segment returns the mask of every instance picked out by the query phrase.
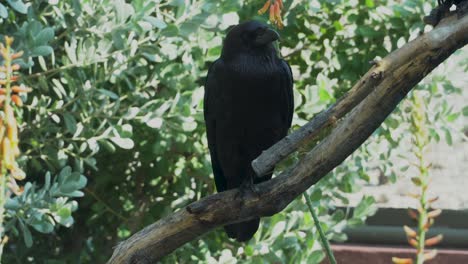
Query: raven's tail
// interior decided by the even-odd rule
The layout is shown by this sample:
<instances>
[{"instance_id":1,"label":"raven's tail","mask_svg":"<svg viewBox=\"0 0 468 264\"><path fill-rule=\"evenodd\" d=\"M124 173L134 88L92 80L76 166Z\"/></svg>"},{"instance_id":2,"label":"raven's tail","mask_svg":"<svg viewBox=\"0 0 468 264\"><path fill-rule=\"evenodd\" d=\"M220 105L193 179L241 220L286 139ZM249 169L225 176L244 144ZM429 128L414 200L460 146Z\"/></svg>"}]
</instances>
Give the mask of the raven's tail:
<instances>
[{"instance_id":1,"label":"raven's tail","mask_svg":"<svg viewBox=\"0 0 468 264\"><path fill-rule=\"evenodd\" d=\"M250 240L254 235L258 229L259 228L260 218L256 218L256 219L251 220L234 224L224 226L224 228L229 238L231 238L235 239L240 242L242 242Z\"/></svg>"}]
</instances>

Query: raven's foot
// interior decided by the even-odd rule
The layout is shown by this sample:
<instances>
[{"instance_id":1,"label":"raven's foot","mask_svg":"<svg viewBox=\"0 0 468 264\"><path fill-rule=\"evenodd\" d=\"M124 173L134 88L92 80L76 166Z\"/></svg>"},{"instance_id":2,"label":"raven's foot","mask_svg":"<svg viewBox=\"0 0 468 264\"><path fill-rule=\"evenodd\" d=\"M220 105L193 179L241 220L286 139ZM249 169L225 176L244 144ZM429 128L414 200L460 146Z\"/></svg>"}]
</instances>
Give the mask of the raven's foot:
<instances>
[{"instance_id":1,"label":"raven's foot","mask_svg":"<svg viewBox=\"0 0 468 264\"><path fill-rule=\"evenodd\" d=\"M447 9L447 6L443 4L433 9L428 16L425 16L423 20L424 20L425 24L431 25L434 27L445 17L446 17L449 12L450 6Z\"/></svg>"},{"instance_id":2,"label":"raven's foot","mask_svg":"<svg viewBox=\"0 0 468 264\"><path fill-rule=\"evenodd\" d=\"M250 190L255 196L259 196L259 193L260 191L256 185L254 184L253 179L249 179L251 180L244 181L244 182L241 187L242 188L245 190Z\"/></svg>"}]
</instances>

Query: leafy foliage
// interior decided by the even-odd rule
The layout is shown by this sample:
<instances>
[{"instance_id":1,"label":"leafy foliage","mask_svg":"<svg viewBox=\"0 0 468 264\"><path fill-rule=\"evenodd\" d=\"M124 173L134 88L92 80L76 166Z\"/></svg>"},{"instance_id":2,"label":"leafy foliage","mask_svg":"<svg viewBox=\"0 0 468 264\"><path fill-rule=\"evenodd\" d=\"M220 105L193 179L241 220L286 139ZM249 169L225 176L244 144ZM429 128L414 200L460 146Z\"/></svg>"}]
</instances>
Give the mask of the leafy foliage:
<instances>
[{"instance_id":1,"label":"leafy foliage","mask_svg":"<svg viewBox=\"0 0 468 264\"><path fill-rule=\"evenodd\" d=\"M12 0L0 5L0 38L9 33L16 38L14 49L26 51L21 61L26 85L36 88L28 96L24 109L21 146L24 155L21 163L31 183L25 183L25 193L9 201L10 230L14 234L5 248L5 263L99 263L107 260L114 245L134 232L177 209L215 191L207 151L202 112L203 82L209 64L220 55L222 39L229 26L250 18L266 21L265 17L256 15L264 1L216 0L145 0L33 1ZM295 129L335 101L369 68L368 61L384 56L418 34L424 27L420 18L430 10L430 4L421 0L393 1L354 0L350 1L289 1L284 1L284 28L281 32L281 52L292 66L295 77L296 112L294 120ZM324 257L304 201L298 198L284 212L263 220L261 229L253 240L244 245L228 240L223 232L212 232L176 251L163 261L226 263L238 261L253 263L274 262L296 262L319 263ZM364 197L352 214L346 209L336 208L336 203L348 205L347 193L356 192L363 183L369 181L368 170L378 168L385 176L394 177L396 168L389 160L397 154L400 138L393 133L407 123L402 110L398 110L360 150L309 191L328 238L338 241L345 241L344 228L363 224L367 216L375 212L373 197ZM449 121L460 115L457 111L446 107L436 118ZM442 77L429 85L460 92ZM281 170L299 158L300 154L280 166ZM441 133L439 128L434 128L434 135ZM80 191L86 185L83 198ZM49 175L58 175L52 180Z\"/></svg>"}]
</instances>

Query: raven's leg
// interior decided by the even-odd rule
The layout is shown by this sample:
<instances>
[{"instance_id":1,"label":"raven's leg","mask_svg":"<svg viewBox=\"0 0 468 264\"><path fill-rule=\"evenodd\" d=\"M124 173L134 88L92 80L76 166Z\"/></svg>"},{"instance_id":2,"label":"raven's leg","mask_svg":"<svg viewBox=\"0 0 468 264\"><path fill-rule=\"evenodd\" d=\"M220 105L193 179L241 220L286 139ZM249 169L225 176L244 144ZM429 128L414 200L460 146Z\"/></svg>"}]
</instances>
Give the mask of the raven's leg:
<instances>
[{"instance_id":1,"label":"raven's leg","mask_svg":"<svg viewBox=\"0 0 468 264\"><path fill-rule=\"evenodd\" d=\"M247 178L244 182L243 185L245 186L244 188L249 190L257 196L259 195L259 190L256 186L254 181L255 173L249 173L249 174Z\"/></svg>"}]
</instances>

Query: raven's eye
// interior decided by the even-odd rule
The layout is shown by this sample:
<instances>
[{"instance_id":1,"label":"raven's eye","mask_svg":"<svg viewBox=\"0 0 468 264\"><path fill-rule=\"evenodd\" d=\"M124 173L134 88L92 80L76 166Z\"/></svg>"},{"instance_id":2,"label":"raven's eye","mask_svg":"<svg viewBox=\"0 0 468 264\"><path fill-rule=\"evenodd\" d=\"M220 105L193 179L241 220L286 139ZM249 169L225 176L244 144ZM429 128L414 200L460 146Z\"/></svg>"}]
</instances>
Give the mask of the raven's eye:
<instances>
[{"instance_id":1,"label":"raven's eye","mask_svg":"<svg viewBox=\"0 0 468 264\"><path fill-rule=\"evenodd\" d=\"M255 34L256 36L261 35L264 33L265 33L265 32L267 29L263 27L259 27L261 28L257 28L255 31Z\"/></svg>"}]
</instances>

